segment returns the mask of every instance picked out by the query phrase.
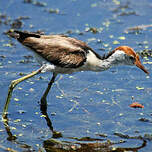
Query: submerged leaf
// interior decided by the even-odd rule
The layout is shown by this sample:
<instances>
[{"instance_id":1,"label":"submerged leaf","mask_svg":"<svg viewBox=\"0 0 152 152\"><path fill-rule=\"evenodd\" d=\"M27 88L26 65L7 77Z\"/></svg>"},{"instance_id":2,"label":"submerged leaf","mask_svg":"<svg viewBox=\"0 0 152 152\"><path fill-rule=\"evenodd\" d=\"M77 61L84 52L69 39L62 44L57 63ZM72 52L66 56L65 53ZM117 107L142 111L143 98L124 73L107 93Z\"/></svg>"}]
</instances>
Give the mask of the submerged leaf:
<instances>
[{"instance_id":1,"label":"submerged leaf","mask_svg":"<svg viewBox=\"0 0 152 152\"><path fill-rule=\"evenodd\" d=\"M19 99L18 98L14 98L15 101L19 101Z\"/></svg>"},{"instance_id":2,"label":"submerged leaf","mask_svg":"<svg viewBox=\"0 0 152 152\"><path fill-rule=\"evenodd\" d=\"M123 40L127 39L123 36L119 36L121 37L118 37L118 39Z\"/></svg>"},{"instance_id":3,"label":"submerged leaf","mask_svg":"<svg viewBox=\"0 0 152 152\"><path fill-rule=\"evenodd\" d=\"M140 87L136 86L136 89L139 90L143 90L144 88L145 87Z\"/></svg>"},{"instance_id":4,"label":"submerged leaf","mask_svg":"<svg viewBox=\"0 0 152 152\"><path fill-rule=\"evenodd\" d=\"M116 40L115 41L114 39L113 44L120 44L120 42Z\"/></svg>"}]
</instances>

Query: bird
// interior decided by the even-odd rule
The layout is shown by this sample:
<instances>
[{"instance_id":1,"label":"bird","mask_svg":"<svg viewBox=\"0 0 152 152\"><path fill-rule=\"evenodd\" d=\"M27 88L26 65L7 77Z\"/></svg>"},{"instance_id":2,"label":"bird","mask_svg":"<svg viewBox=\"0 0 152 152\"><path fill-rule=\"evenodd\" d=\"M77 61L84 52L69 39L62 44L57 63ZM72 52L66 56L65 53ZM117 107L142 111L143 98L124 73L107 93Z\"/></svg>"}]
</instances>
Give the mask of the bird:
<instances>
[{"instance_id":1,"label":"bird","mask_svg":"<svg viewBox=\"0 0 152 152\"><path fill-rule=\"evenodd\" d=\"M140 60L139 56L131 47L127 46L119 46L105 55L101 56L97 53L86 43L82 41L75 38L70 37L63 35L55 34L57 35L47 35L31 32L25 31L11 30L7 33L10 37L14 38L24 46L29 49L34 53L36 59L40 65L39 69L29 74L18 79L12 81L9 87L8 93L6 101L4 108L3 113L7 113L8 107L13 90L16 85L21 82L40 73L48 72L52 72L53 75L41 99L42 106L47 104L46 98L58 74L70 74L75 72L84 71L90 71L99 72L107 70L114 66L121 65L125 65L136 66L142 70L147 74L149 73L142 64Z\"/></svg>"}]
</instances>

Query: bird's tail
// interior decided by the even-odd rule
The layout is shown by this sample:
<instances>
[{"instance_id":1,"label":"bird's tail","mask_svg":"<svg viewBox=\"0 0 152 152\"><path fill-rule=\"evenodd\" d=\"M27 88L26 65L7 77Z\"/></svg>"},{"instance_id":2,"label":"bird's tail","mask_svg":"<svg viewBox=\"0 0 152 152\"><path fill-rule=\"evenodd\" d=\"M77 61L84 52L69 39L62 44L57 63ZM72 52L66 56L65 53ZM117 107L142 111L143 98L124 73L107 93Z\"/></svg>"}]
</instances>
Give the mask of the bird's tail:
<instances>
[{"instance_id":1,"label":"bird's tail","mask_svg":"<svg viewBox=\"0 0 152 152\"><path fill-rule=\"evenodd\" d=\"M22 31L14 30L10 30L6 33L11 37L17 39L18 41L22 43L27 37L33 37L40 38L40 35L36 33L31 33L27 31Z\"/></svg>"}]
</instances>

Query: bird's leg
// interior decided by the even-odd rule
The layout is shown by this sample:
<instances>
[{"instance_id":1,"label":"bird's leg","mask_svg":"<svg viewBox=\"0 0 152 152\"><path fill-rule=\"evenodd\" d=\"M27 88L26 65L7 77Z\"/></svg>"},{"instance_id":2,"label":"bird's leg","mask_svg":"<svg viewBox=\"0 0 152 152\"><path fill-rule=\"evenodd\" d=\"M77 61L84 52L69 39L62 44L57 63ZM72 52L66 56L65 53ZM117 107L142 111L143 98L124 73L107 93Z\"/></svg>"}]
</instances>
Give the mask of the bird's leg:
<instances>
[{"instance_id":1,"label":"bird's leg","mask_svg":"<svg viewBox=\"0 0 152 152\"><path fill-rule=\"evenodd\" d=\"M41 68L36 71L34 71L31 73L18 79L12 81L9 87L8 92L8 93L5 104L3 111L3 114L2 115L4 119L8 110L8 105L9 105L13 90L14 89L16 85L25 80L31 77L33 77L33 76L38 74L41 73L42 68Z\"/></svg>"},{"instance_id":2,"label":"bird's leg","mask_svg":"<svg viewBox=\"0 0 152 152\"><path fill-rule=\"evenodd\" d=\"M53 73L53 75L49 83L48 82L48 86L43 95L41 99L41 108L45 108L43 109L40 110L46 110L47 104L46 98L50 90L52 85L54 82L57 75L56 73Z\"/></svg>"}]
</instances>

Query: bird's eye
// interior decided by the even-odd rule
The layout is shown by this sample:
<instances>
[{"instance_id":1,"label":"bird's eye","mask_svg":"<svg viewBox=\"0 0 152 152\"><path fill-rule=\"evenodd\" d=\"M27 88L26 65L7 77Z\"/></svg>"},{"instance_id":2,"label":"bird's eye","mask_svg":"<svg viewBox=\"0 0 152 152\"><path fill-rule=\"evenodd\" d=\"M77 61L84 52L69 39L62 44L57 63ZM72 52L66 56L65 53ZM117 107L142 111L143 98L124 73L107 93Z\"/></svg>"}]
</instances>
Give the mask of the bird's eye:
<instances>
[{"instance_id":1,"label":"bird's eye","mask_svg":"<svg viewBox=\"0 0 152 152\"><path fill-rule=\"evenodd\" d=\"M135 61L135 57L131 56L129 56L129 59L134 65Z\"/></svg>"},{"instance_id":2,"label":"bird's eye","mask_svg":"<svg viewBox=\"0 0 152 152\"><path fill-rule=\"evenodd\" d=\"M131 59L129 60L134 60L136 59L132 56L128 57Z\"/></svg>"}]
</instances>

